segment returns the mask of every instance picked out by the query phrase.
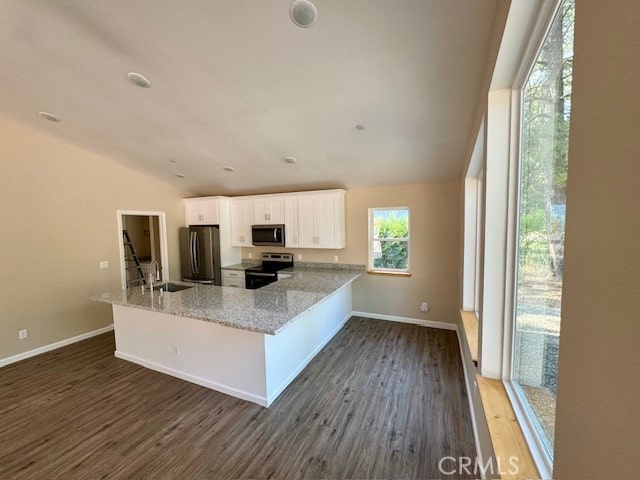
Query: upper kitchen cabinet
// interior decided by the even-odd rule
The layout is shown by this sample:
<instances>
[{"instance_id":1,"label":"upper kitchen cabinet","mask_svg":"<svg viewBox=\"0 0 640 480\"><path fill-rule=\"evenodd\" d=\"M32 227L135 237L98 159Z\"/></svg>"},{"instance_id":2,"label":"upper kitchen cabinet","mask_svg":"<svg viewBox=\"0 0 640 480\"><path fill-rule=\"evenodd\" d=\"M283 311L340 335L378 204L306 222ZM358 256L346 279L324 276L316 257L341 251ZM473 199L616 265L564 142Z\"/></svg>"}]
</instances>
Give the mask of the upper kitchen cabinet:
<instances>
[{"instance_id":1,"label":"upper kitchen cabinet","mask_svg":"<svg viewBox=\"0 0 640 480\"><path fill-rule=\"evenodd\" d=\"M298 199L297 195L288 195L284 197L284 214L285 236L285 246L291 248L295 248L299 247L298 234Z\"/></svg>"},{"instance_id":2,"label":"upper kitchen cabinet","mask_svg":"<svg viewBox=\"0 0 640 480\"><path fill-rule=\"evenodd\" d=\"M231 223L232 245L236 247L247 247L252 246L252 226L254 223L254 199L250 197L231 198Z\"/></svg>"},{"instance_id":3,"label":"upper kitchen cabinet","mask_svg":"<svg viewBox=\"0 0 640 480\"><path fill-rule=\"evenodd\" d=\"M301 193L297 196L298 208L297 248L316 248L339 249L345 247L345 190L331 190L329 191Z\"/></svg>"},{"instance_id":4,"label":"upper kitchen cabinet","mask_svg":"<svg viewBox=\"0 0 640 480\"><path fill-rule=\"evenodd\" d=\"M187 226L196 225L220 225L220 197L198 197L200 198L184 199L185 213L185 218Z\"/></svg>"},{"instance_id":5,"label":"upper kitchen cabinet","mask_svg":"<svg viewBox=\"0 0 640 480\"><path fill-rule=\"evenodd\" d=\"M254 197L253 202L253 220L255 224L285 224L284 205L284 197L281 195L262 195Z\"/></svg>"}]
</instances>

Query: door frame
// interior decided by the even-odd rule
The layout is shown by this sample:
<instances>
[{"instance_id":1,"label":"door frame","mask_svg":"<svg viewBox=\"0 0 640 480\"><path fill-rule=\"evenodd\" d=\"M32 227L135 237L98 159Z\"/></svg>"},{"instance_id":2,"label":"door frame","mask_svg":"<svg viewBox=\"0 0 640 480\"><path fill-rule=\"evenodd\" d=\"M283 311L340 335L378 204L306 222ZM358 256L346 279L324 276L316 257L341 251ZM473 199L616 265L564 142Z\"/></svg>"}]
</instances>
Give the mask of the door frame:
<instances>
[{"instance_id":1,"label":"door frame","mask_svg":"<svg viewBox=\"0 0 640 480\"><path fill-rule=\"evenodd\" d=\"M162 282L168 282L170 277L169 273L168 250L166 219L166 213L158 211L117 210L118 239L122 289L127 289L126 280L126 267L124 259L123 226L123 216L154 216L158 217L159 234L160 244L160 253L162 269L161 274Z\"/></svg>"}]
</instances>

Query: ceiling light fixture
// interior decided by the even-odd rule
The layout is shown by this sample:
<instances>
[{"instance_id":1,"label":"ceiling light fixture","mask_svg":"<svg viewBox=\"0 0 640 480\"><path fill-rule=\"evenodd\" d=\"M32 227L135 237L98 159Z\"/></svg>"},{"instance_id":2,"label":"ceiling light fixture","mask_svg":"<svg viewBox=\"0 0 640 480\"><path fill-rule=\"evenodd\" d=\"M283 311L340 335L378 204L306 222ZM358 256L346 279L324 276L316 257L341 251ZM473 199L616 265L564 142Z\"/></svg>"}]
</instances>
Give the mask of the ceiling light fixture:
<instances>
[{"instance_id":1,"label":"ceiling light fixture","mask_svg":"<svg viewBox=\"0 0 640 480\"><path fill-rule=\"evenodd\" d=\"M233 167L229 166L224 166L223 169L228 172L233 172L236 170Z\"/></svg>"},{"instance_id":2,"label":"ceiling light fixture","mask_svg":"<svg viewBox=\"0 0 640 480\"><path fill-rule=\"evenodd\" d=\"M169 159L168 162L171 163L176 163L176 160L172 159Z\"/></svg>"},{"instance_id":3,"label":"ceiling light fixture","mask_svg":"<svg viewBox=\"0 0 640 480\"><path fill-rule=\"evenodd\" d=\"M174 176L181 179L187 178L185 177L187 176L181 173L176 173Z\"/></svg>"},{"instance_id":4,"label":"ceiling light fixture","mask_svg":"<svg viewBox=\"0 0 640 480\"><path fill-rule=\"evenodd\" d=\"M291 5L289 11L290 17L294 24L302 28L308 28L314 25L317 21L318 13L315 5L308 0L294 0Z\"/></svg>"},{"instance_id":5,"label":"ceiling light fixture","mask_svg":"<svg viewBox=\"0 0 640 480\"><path fill-rule=\"evenodd\" d=\"M128 74L127 72L127 77L131 82L140 87L145 88L149 88L151 84L149 80L144 76L141 74L134 72L129 72Z\"/></svg>"},{"instance_id":6,"label":"ceiling light fixture","mask_svg":"<svg viewBox=\"0 0 640 480\"><path fill-rule=\"evenodd\" d=\"M358 130L361 131L365 129L364 125L360 124L358 124L354 127Z\"/></svg>"},{"instance_id":7,"label":"ceiling light fixture","mask_svg":"<svg viewBox=\"0 0 640 480\"><path fill-rule=\"evenodd\" d=\"M45 119L54 122L60 122L61 120L55 115L51 113L42 111L38 113L40 114L39 115Z\"/></svg>"},{"instance_id":8,"label":"ceiling light fixture","mask_svg":"<svg viewBox=\"0 0 640 480\"><path fill-rule=\"evenodd\" d=\"M283 158L283 160L287 163L291 164L295 164L297 161L297 159L291 156L288 156Z\"/></svg>"}]
</instances>

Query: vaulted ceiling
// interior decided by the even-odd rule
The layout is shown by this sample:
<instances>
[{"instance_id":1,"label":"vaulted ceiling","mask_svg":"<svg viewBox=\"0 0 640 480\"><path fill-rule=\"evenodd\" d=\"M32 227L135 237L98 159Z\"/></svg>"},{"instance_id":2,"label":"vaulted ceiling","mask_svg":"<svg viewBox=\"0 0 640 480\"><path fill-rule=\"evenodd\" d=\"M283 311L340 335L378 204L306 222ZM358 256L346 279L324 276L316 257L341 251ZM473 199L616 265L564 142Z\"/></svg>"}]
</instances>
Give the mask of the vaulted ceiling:
<instances>
[{"instance_id":1,"label":"vaulted ceiling","mask_svg":"<svg viewBox=\"0 0 640 480\"><path fill-rule=\"evenodd\" d=\"M299 28L289 19L290 0L149 0L63 1L7 0L0 3L0 111L5 115L99 153L139 171L198 194L236 194L343 186L382 185L459 179L480 88L496 4L495 0L314 0L319 19L313 28ZM141 88L128 81L127 72L141 72L151 81L151 88ZM49 122L37 114L43 110L59 116L61 123ZM295 165L283 162L286 155L297 158Z\"/></svg>"}]
</instances>

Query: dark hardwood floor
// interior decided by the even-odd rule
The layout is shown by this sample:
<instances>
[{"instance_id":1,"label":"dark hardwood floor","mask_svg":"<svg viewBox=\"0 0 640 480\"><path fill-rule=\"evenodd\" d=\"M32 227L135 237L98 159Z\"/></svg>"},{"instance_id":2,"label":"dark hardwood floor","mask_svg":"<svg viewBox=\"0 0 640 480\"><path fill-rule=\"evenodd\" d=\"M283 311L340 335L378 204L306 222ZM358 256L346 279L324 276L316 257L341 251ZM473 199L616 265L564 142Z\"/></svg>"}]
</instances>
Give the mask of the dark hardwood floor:
<instances>
[{"instance_id":1,"label":"dark hardwood floor","mask_svg":"<svg viewBox=\"0 0 640 480\"><path fill-rule=\"evenodd\" d=\"M456 335L451 331L353 317L269 409L158 373L115 358L113 334L106 334L0 369L0 478L46 479L144 478L163 479L269 478L291 479L346 478L428 479L445 477L437 470L440 457L475 457L473 435Z\"/></svg>"}]
</instances>

